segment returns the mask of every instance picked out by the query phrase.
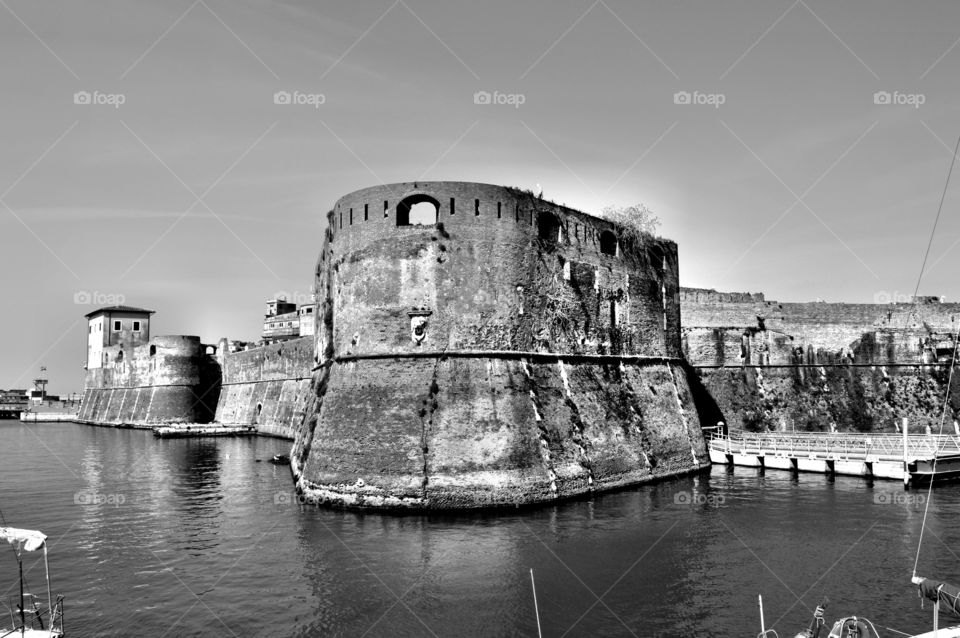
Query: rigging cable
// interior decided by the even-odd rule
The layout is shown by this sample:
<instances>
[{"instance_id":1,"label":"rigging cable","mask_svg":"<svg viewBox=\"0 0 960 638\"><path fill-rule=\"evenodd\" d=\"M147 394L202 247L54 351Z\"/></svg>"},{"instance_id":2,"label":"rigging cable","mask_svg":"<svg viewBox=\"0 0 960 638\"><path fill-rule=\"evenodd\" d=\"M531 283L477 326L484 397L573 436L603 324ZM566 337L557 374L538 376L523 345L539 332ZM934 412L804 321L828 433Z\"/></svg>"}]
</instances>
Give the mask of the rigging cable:
<instances>
[{"instance_id":1,"label":"rigging cable","mask_svg":"<svg viewBox=\"0 0 960 638\"><path fill-rule=\"evenodd\" d=\"M960 147L960 136L957 141L938 209L922 263L915 290L913 303L916 310L917 296L942 210L953 170ZM943 433L943 427L948 406L953 375L956 365L956 357L958 349L958 338L960 338L960 324L959 322L953 336L953 351L949 363L949 371L942 409L938 434L938 445ZM918 546L912 576L916 577L917 570L930 501L932 496L933 479L935 475L938 457L936 447L935 449L931 473L918 542ZM906 465L904 471L908 471Z\"/></svg>"}]
</instances>

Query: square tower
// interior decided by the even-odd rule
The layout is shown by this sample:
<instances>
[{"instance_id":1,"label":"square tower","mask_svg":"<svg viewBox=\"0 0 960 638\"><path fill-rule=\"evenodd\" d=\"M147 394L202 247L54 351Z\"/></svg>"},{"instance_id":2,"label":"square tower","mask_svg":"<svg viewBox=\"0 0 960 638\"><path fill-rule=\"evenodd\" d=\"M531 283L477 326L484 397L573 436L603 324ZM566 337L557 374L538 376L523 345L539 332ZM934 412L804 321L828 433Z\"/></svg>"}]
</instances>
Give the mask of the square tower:
<instances>
[{"instance_id":1,"label":"square tower","mask_svg":"<svg viewBox=\"0 0 960 638\"><path fill-rule=\"evenodd\" d=\"M104 347L119 345L130 351L136 346L147 343L150 338L150 318L154 311L130 306L111 306L99 309L87 314L88 324L88 344L87 369L102 367L104 362Z\"/></svg>"}]
</instances>

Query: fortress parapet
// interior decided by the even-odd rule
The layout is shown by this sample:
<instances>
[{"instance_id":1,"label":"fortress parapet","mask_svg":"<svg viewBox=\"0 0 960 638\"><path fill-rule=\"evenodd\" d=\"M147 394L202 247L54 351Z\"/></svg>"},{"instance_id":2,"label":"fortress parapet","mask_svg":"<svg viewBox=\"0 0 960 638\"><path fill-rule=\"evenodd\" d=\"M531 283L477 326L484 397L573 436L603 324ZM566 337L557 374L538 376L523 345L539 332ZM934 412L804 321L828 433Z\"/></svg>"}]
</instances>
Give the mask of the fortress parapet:
<instances>
[{"instance_id":1,"label":"fortress parapet","mask_svg":"<svg viewBox=\"0 0 960 638\"><path fill-rule=\"evenodd\" d=\"M464 508L540 502L693 470L708 464L694 404L681 362L677 244L647 236L634 240L611 222L541 199L518 189L462 182L416 182L385 185L356 191L341 198L331 211L316 273L318 304L312 387L315 396L294 445L294 467L300 489L315 500L358 507Z\"/></svg>"},{"instance_id":2,"label":"fortress parapet","mask_svg":"<svg viewBox=\"0 0 960 638\"><path fill-rule=\"evenodd\" d=\"M212 420L219 394L220 372L215 357L207 352L213 346L205 346L197 336L171 335L152 337L146 343L106 345L99 350L97 367L88 367L85 378L84 394L78 420L94 424L144 427L175 422L204 423Z\"/></svg>"}]
</instances>

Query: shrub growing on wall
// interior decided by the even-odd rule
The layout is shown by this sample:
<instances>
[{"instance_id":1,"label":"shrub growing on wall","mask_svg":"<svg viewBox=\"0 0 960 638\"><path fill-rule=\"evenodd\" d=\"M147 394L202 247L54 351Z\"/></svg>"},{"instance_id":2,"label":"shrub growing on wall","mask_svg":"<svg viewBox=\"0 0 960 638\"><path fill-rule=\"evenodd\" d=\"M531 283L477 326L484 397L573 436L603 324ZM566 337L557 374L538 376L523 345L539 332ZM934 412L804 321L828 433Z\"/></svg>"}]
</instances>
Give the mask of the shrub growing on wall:
<instances>
[{"instance_id":1,"label":"shrub growing on wall","mask_svg":"<svg viewBox=\"0 0 960 638\"><path fill-rule=\"evenodd\" d=\"M620 226L622 238L634 244L640 243L643 238L655 235L660 225L660 221L645 204L640 203L625 207L607 206L601 212L600 216Z\"/></svg>"}]
</instances>

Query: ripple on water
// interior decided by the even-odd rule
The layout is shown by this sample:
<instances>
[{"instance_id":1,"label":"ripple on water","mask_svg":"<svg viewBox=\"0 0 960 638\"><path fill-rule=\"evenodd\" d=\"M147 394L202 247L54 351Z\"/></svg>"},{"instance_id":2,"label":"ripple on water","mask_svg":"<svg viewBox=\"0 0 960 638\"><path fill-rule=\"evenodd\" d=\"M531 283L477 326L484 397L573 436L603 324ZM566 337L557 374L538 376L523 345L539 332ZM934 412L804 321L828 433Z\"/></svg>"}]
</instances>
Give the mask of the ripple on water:
<instances>
[{"instance_id":1,"label":"ripple on water","mask_svg":"<svg viewBox=\"0 0 960 638\"><path fill-rule=\"evenodd\" d=\"M923 505L895 502L899 484L745 469L714 468L711 472L536 509L447 516L384 516L303 508L288 500L293 485L288 468L255 462L289 450L289 442L273 439L156 440L149 432L61 424L33 425L0 423L0 506L9 524L42 529L49 537L54 588L67 595L67 623L73 635L122 635L136 627L140 635L223 635L370 636L474 635L521 636L536 635L529 569L534 569L544 635L644 635L754 635L758 625L757 594L763 594L768 625L789 636L808 623L810 610L823 593L831 597L830 615L856 612L904 631L919 631L929 623L929 610L921 610L907 580L914 561ZM937 488L927 526L948 548L958 545L960 496L955 488ZM921 556L921 572L960 580L960 562L931 536ZM93 504L77 502L77 494L122 497ZM31 585L42 575L42 562L25 563ZM0 575L10 581L13 566L0 564Z\"/></svg>"}]
</instances>

